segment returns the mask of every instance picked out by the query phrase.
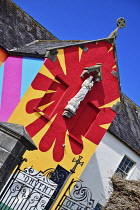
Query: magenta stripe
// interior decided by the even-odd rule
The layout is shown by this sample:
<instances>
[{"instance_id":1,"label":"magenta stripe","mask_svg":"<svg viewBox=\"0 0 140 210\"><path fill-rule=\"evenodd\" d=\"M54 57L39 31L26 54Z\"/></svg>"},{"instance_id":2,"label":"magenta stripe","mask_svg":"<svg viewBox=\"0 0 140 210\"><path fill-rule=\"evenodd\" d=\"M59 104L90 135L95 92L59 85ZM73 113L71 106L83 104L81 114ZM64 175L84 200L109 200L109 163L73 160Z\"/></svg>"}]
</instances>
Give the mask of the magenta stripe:
<instances>
[{"instance_id":1,"label":"magenta stripe","mask_svg":"<svg viewBox=\"0 0 140 210\"><path fill-rule=\"evenodd\" d=\"M16 57L8 57L5 63L4 73L4 77L2 91L2 99L0 113L0 121L6 122L9 118L12 113L19 102L20 100L21 83L22 73L22 58Z\"/></svg>"}]
</instances>

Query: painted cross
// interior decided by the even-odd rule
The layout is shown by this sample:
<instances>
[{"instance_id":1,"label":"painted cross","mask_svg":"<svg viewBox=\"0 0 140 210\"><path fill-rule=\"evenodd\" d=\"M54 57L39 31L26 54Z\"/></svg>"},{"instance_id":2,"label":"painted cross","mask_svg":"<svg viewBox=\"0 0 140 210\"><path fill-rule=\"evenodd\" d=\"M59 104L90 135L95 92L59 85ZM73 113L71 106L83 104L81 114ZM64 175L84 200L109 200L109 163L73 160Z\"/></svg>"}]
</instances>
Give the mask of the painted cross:
<instances>
[{"instance_id":1,"label":"painted cross","mask_svg":"<svg viewBox=\"0 0 140 210\"><path fill-rule=\"evenodd\" d=\"M79 165L83 166L84 162L80 162L83 157L81 156L80 155L78 160L77 161L74 157L72 161L72 162L76 162L74 166L70 171L72 172L70 173L75 173L75 171L78 165L81 164Z\"/></svg>"}]
</instances>

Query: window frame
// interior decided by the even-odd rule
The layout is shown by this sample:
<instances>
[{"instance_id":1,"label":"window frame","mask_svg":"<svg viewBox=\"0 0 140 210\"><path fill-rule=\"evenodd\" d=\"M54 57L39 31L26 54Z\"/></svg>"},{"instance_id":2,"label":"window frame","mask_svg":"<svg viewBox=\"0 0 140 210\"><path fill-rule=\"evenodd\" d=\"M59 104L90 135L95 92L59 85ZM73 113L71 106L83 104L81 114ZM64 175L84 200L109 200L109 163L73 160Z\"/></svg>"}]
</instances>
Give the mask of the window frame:
<instances>
[{"instance_id":1,"label":"window frame","mask_svg":"<svg viewBox=\"0 0 140 210\"><path fill-rule=\"evenodd\" d=\"M127 177L129 173L136 164L136 162L131 159L131 158L126 155L125 154L118 166L115 172L115 173L119 173L123 178L126 178Z\"/></svg>"},{"instance_id":2,"label":"window frame","mask_svg":"<svg viewBox=\"0 0 140 210\"><path fill-rule=\"evenodd\" d=\"M103 206L99 203L98 202L94 208L94 210L103 210Z\"/></svg>"}]
</instances>

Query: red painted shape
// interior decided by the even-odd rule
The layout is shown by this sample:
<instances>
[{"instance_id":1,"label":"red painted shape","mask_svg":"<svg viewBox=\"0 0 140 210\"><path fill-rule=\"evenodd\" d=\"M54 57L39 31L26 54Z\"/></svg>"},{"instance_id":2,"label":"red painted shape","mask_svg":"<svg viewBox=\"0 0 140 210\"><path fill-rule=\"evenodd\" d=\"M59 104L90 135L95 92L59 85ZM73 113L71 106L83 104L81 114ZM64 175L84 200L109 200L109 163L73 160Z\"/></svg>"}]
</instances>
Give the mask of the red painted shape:
<instances>
[{"instance_id":1,"label":"red painted shape","mask_svg":"<svg viewBox=\"0 0 140 210\"><path fill-rule=\"evenodd\" d=\"M76 138L81 139L81 135L84 136L88 131L91 125L94 121L95 120L97 115L99 111L92 106L91 106L88 102L83 109L82 113L80 115L76 121L73 126L70 130L70 134L71 134L76 137Z\"/></svg>"},{"instance_id":2,"label":"red painted shape","mask_svg":"<svg viewBox=\"0 0 140 210\"><path fill-rule=\"evenodd\" d=\"M51 79L47 77L42 74L38 73L35 79L32 83L33 84L31 84L33 89L45 91L48 90L49 86L52 82L52 80ZM41 80L41 84L40 86L40 82Z\"/></svg>"},{"instance_id":3,"label":"red painted shape","mask_svg":"<svg viewBox=\"0 0 140 210\"><path fill-rule=\"evenodd\" d=\"M25 110L29 113L38 112L39 107L51 102L54 101L52 104L43 110L44 116L42 116L35 121L28 125L26 128L32 138L41 128L43 128L48 121L52 119L53 116L57 114L56 118L40 141L39 148L43 153L49 150L55 141L53 152L53 156L55 161L61 161L64 155L64 151L63 144L65 144L65 137L67 129L69 133L69 137L71 148L73 153L77 155L81 153L84 147L82 141L81 136L83 136L93 143L98 144L101 140L106 131L106 130L100 127L99 125L111 123L114 118L116 114L109 108L99 109L98 107L102 106L113 101L119 97L118 84L117 78L112 75L112 67L116 64L114 57L113 50L108 53L109 49L113 46L109 42L101 41L97 43L87 44L88 50L87 52L83 52L80 62L79 61L78 47L70 47L64 49L65 55L65 59L67 74L65 75L62 70L59 61L53 62L47 59L44 64L54 76L54 77L61 82L59 83L52 81L44 75L38 74L32 84L32 88L39 90L52 90L57 91L52 93L46 94L40 99L34 99L28 102ZM95 64L97 63L102 63L102 72L103 80L98 83L95 83L94 87L90 90L85 98L81 103L75 115L68 119L62 116L64 109L68 102L80 89L82 84L85 79L79 78L85 67L96 65Z\"/></svg>"}]
</instances>

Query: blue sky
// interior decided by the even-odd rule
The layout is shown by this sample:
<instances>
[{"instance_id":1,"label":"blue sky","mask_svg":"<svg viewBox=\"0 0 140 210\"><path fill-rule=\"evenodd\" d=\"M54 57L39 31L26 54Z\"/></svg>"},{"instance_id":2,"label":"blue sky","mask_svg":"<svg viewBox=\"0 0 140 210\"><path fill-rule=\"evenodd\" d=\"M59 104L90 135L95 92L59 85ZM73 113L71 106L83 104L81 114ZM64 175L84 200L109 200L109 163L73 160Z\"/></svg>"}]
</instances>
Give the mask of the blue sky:
<instances>
[{"instance_id":1,"label":"blue sky","mask_svg":"<svg viewBox=\"0 0 140 210\"><path fill-rule=\"evenodd\" d=\"M56 0L58 1L47 0L12 0L24 10L37 21L46 28L57 37L61 40L94 40L98 39L105 38L116 28L116 20L120 17L124 17L126 20L126 27L120 30L116 41L117 53L120 76L121 84L121 91L125 94L139 106L140 106L140 95L139 91L140 87L140 64L139 66L140 58L140 0L119 0L115 1L111 0Z\"/></svg>"}]
</instances>

